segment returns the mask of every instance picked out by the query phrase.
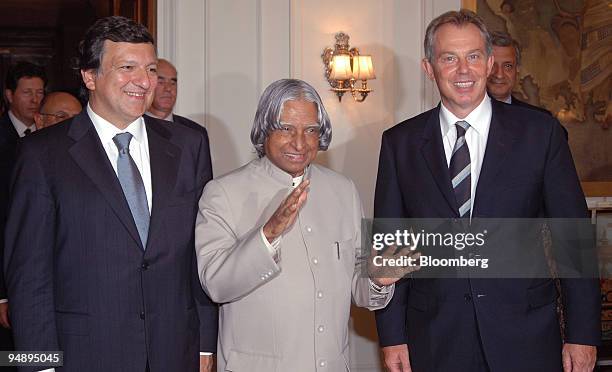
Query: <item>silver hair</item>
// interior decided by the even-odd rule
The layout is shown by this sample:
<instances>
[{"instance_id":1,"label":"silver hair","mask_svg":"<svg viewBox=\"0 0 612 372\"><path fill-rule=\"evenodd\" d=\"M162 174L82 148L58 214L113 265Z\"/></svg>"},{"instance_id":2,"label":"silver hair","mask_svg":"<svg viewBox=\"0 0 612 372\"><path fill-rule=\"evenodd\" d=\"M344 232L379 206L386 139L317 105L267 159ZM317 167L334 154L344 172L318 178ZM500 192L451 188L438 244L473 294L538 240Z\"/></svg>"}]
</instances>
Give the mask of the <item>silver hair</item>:
<instances>
[{"instance_id":1,"label":"silver hair","mask_svg":"<svg viewBox=\"0 0 612 372\"><path fill-rule=\"evenodd\" d=\"M481 18L472 11L466 9L462 9L459 11L450 11L443 14L431 21L427 28L424 43L424 47L426 59L433 64L435 36L440 27L446 24L452 24L458 27L464 26L469 24L473 24L477 27L485 42L485 51L488 58L492 53L492 43L491 36L486 26Z\"/></svg>"},{"instance_id":2,"label":"silver hair","mask_svg":"<svg viewBox=\"0 0 612 372\"><path fill-rule=\"evenodd\" d=\"M512 38L508 33L500 31L495 31L491 34L492 38L492 45L500 47L513 47L515 52L516 61L516 65L520 67L521 61L521 56L520 47L517 41Z\"/></svg>"},{"instance_id":3,"label":"silver hair","mask_svg":"<svg viewBox=\"0 0 612 372\"><path fill-rule=\"evenodd\" d=\"M260 97L251 132L251 141L260 158L265 155L264 143L271 132L281 128L280 119L285 102L302 100L315 103L318 113L318 122L320 130L319 146L319 150L326 151L331 142L332 134L331 121L319 95L313 87L304 81L296 79L282 79L272 83L268 86Z\"/></svg>"}]
</instances>

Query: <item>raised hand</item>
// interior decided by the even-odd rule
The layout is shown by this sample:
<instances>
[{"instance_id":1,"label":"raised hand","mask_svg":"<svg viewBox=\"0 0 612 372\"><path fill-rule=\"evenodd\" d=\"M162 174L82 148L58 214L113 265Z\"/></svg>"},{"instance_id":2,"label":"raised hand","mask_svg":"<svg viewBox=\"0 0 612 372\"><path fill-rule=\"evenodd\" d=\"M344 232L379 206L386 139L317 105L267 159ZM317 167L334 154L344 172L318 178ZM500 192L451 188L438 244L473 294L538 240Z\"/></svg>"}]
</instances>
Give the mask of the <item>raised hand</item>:
<instances>
[{"instance_id":1,"label":"raised hand","mask_svg":"<svg viewBox=\"0 0 612 372\"><path fill-rule=\"evenodd\" d=\"M294 222L297 216L299 210L306 201L307 197L310 180L304 179L299 186L294 189L289 195L280 205L264 226L263 229L264 234L268 241L271 242L283 234Z\"/></svg>"},{"instance_id":2,"label":"raised hand","mask_svg":"<svg viewBox=\"0 0 612 372\"><path fill-rule=\"evenodd\" d=\"M417 265L420 253L413 250L409 247L403 247L397 250L395 246L388 246L382 253L381 259L374 260L374 258L378 252L372 248L371 254L368 260L368 272L371 280L378 285L383 286L391 285L408 274L420 269L420 266ZM404 258L412 258L412 265L402 266L392 266L388 265L380 266L375 265L375 263L383 263Z\"/></svg>"}]
</instances>

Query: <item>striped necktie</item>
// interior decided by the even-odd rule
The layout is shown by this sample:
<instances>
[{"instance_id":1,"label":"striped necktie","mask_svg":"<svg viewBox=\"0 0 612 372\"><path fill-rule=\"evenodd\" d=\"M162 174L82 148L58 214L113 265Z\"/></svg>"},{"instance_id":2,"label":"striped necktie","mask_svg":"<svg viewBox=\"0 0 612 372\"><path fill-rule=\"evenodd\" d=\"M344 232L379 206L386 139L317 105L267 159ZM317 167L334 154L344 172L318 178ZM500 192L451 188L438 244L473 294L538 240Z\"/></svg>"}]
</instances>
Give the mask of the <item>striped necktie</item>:
<instances>
[{"instance_id":1,"label":"striped necktie","mask_svg":"<svg viewBox=\"0 0 612 372\"><path fill-rule=\"evenodd\" d=\"M455 125L457 133L457 139L454 146L449 168L451 179L460 217L469 216L471 208L471 170L470 163L471 163L469 150L466 141L465 134L470 125L465 121L457 121Z\"/></svg>"}]
</instances>

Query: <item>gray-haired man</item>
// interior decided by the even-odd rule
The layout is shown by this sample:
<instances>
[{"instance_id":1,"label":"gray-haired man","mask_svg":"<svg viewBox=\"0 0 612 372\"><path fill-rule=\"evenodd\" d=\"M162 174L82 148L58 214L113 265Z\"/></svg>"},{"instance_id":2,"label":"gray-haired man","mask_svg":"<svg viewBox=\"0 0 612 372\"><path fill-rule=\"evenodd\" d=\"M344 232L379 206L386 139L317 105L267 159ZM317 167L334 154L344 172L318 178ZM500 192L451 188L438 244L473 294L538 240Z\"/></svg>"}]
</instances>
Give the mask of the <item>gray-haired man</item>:
<instances>
[{"instance_id":1,"label":"gray-haired man","mask_svg":"<svg viewBox=\"0 0 612 372\"><path fill-rule=\"evenodd\" d=\"M243 167L210 182L200 199L196 230L196 246L200 279L205 289L214 301L221 303L218 360L219 370L244 371L312 371L322 369L333 371L348 371L348 322L351 299L358 305L374 309L384 307L392 294L392 287L376 287L366 278L360 276L361 260L355 259L360 250L362 209L358 193L351 180L326 168L312 163L318 151L327 149L331 139L331 126L329 118L319 96L311 86L301 80L285 79L270 84L261 97L251 133L251 139L259 157Z\"/></svg>"}]
</instances>

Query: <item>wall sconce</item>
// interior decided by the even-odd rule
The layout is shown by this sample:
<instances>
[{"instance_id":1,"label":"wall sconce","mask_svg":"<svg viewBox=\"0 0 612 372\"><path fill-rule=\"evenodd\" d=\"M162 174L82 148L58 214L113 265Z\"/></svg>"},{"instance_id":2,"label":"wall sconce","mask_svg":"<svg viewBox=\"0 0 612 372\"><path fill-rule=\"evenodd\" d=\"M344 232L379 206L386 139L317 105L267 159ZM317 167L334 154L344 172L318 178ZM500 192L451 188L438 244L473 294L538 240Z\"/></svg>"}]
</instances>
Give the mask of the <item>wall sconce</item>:
<instances>
[{"instance_id":1,"label":"wall sconce","mask_svg":"<svg viewBox=\"0 0 612 372\"><path fill-rule=\"evenodd\" d=\"M376 78L372 62L371 55L360 55L357 48L349 48L349 36L342 32L335 34L336 43L334 49L330 48L325 48L321 57L325 66L325 76L331 86L331 90L335 92L340 102L345 92L350 92L356 102L363 102L372 90L367 85L367 80ZM357 80L361 80L360 87L356 87Z\"/></svg>"}]
</instances>

